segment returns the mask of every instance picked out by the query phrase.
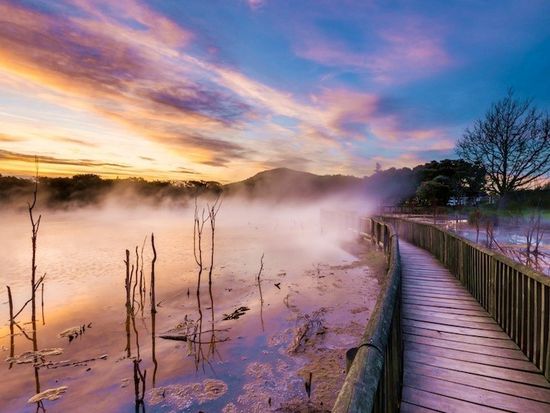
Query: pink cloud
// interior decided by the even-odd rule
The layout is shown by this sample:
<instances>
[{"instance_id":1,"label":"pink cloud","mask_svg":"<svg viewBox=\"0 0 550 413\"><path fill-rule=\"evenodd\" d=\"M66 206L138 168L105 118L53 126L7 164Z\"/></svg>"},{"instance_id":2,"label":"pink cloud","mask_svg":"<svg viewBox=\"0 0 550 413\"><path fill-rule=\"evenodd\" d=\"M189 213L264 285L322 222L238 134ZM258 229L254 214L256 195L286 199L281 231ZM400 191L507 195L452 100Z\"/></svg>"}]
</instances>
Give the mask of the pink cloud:
<instances>
[{"instance_id":1,"label":"pink cloud","mask_svg":"<svg viewBox=\"0 0 550 413\"><path fill-rule=\"evenodd\" d=\"M312 97L313 103L317 104L323 108L324 115L323 117L327 126L339 135L351 136L356 139L363 139L363 134L354 132L352 125L367 125L375 118L379 100L378 95L344 89L334 89L330 90L326 90L320 95Z\"/></svg>"},{"instance_id":2,"label":"pink cloud","mask_svg":"<svg viewBox=\"0 0 550 413\"><path fill-rule=\"evenodd\" d=\"M383 144L387 143L390 147L394 146L396 141L407 142L409 146L421 141L423 146L434 141L438 145L438 149L450 149L455 143L449 140L440 140L448 136L446 132L437 128L403 128L403 122L397 114L386 114L380 110L381 97L373 93L360 92L341 88L336 89L326 89L320 94L311 97L312 102L322 115L317 117L323 121L316 124L318 128L327 131L324 136L331 136L334 141L361 140L367 139L364 131L369 130L371 136Z\"/></svg>"},{"instance_id":3,"label":"pink cloud","mask_svg":"<svg viewBox=\"0 0 550 413\"><path fill-rule=\"evenodd\" d=\"M263 6L266 2L266 0L246 0L250 8L255 9L257 9Z\"/></svg>"},{"instance_id":4,"label":"pink cloud","mask_svg":"<svg viewBox=\"0 0 550 413\"><path fill-rule=\"evenodd\" d=\"M420 23L411 18L399 27L384 28L377 31L376 38L370 40L377 45L373 50L363 52L352 50L344 43L322 35L311 29L301 37L300 44L295 47L295 53L300 57L334 68L350 69L368 74L376 82L382 84L395 84L426 77L452 65L454 61L445 49L442 35L439 30Z\"/></svg>"}]
</instances>

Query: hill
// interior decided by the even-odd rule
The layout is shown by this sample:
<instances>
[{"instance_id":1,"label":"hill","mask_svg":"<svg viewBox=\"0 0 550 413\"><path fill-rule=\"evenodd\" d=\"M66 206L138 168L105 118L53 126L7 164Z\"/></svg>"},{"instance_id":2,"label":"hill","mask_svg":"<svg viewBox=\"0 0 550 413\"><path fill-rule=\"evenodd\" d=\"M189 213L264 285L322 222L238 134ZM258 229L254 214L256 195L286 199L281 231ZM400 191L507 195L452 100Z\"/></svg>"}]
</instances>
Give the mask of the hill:
<instances>
[{"instance_id":1,"label":"hill","mask_svg":"<svg viewBox=\"0 0 550 413\"><path fill-rule=\"evenodd\" d=\"M282 200L293 199L308 200L317 199L328 195L337 194L360 190L363 180L357 177L340 175L316 175L311 173L293 170L286 168L275 169L263 171L245 180L229 184L223 186L223 193L229 196L243 196L250 199L255 198L259 199Z\"/></svg>"}]
</instances>

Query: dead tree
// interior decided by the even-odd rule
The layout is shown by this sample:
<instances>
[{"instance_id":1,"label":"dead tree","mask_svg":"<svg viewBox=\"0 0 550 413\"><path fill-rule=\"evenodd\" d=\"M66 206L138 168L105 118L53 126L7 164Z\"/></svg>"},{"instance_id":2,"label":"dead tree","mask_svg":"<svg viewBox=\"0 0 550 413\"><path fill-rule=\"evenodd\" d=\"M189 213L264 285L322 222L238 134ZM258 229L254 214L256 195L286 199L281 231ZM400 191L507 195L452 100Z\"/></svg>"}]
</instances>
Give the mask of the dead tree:
<instances>
[{"instance_id":1,"label":"dead tree","mask_svg":"<svg viewBox=\"0 0 550 413\"><path fill-rule=\"evenodd\" d=\"M193 244L194 258L198 268L197 291L197 297L200 293L201 280L203 268L202 245L202 237L204 226L207 220L205 217L205 211L203 207L202 214L199 215L199 212L197 202L197 198L195 198L194 221L194 229Z\"/></svg>"},{"instance_id":2,"label":"dead tree","mask_svg":"<svg viewBox=\"0 0 550 413\"><path fill-rule=\"evenodd\" d=\"M261 285L261 274L263 270L264 266L263 260L264 258L264 254L263 252L260 261L260 266L259 271L256 278L257 278L257 283L259 291L260 299L260 316L262 328L262 331L264 331L263 309L264 302Z\"/></svg>"},{"instance_id":3,"label":"dead tree","mask_svg":"<svg viewBox=\"0 0 550 413\"><path fill-rule=\"evenodd\" d=\"M133 268L133 264L130 272L130 254L129 250L125 250L126 258L124 261L126 269L125 282L126 301L125 305L126 309L126 319L125 323L126 333L126 351L127 357L131 357L131 335L130 328L132 307L131 296L131 291Z\"/></svg>"},{"instance_id":4,"label":"dead tree","mask_svg":"<svg viewBox=\"0 0 550 413\"><path fill-rule=\"evenodd\" d=\"M211 232L211 251L209 272L208 276L209 282L209 294L211 302L211 335L209 353L213 355L215 352L216 337L215 334L215 324L214 319L215 315L213 294L212 287L212 276L214 264L215 239L216 217L218 213L221 206L221 200L219 196L215 201L213 205L208 205L208 215L210 224Z\"/></svg>"},{"instance_id":5,"label":"dead tree","mask_svg":"<svg viewBox=\"0 0 550 413\"><path fill-rule=\"evenodd\" d=\"M481 163L487 172L489 187L492 192L502 197L508 193L528 185L545 176L550 170L550 117L532 105L530 100L520 100L514 97L513 91L509 90L507 96L492 105L483 118L475 122L472 128L466 129L463 136L457 144L457 151L460 157L471 163Z\"/></svg>"},{"instance_id":6,"label":"dead tree","mask_svg":"<svg viewBox=\"0 0 550 413\"><path fill-rule=\"evenodd\" d=\"M9 304L9 311L10 319L9 317L10 325L10 359L13 359L14 355L15 348L15 344L14 339L15 339L14 330L14 322L15 324L13 313L13 300L12 296L11 289L8 285L7 289ZM9 369L11 369L13 365L13 362L9 362Z\"/></svg>"},{"instance_id":7,"label":"dead tree","mask_svg":"<svg viewBox=\"0 0 550 413\"><path fill-rule=\"evenodd\" d=\"M212 206L208 205L208 216L210 224L211 230L211 256L209 272L209 285L211 288L212 282L212 274L214 262L215 238L215 233L216 217L218 213L221 206L221 199L222 198L218 197Z\"/></svg>"},{"instance_id":8,"label":"dead tree","mask_svg":"<svg viewBox=\"0 0 550 413\"><path fill-rule=\"evenodd\" d=\"M139 271L140 276L139 274L140 279L139 281L140 303L142 315L143 317L144 305L145 307L146 287L146 283L144 279L144 259L143 257L145 245L147 238L148 237L145 237L142 245L140 257L140 261L141 265Z\"/></svg>"},{"instance_id":9,"label":"dead tree","mask_svg":"<svg viewBox=\"0 0 550 413\"><path fill-rule=\"evenodd\" d=\"M151 242L153 254L151 265L150 291L150 295L151 313L157 313L156 307L155 286L155 265L157 258L156 247L155 249L154 232L151 235Z\"/></svg>"}]
</instances>

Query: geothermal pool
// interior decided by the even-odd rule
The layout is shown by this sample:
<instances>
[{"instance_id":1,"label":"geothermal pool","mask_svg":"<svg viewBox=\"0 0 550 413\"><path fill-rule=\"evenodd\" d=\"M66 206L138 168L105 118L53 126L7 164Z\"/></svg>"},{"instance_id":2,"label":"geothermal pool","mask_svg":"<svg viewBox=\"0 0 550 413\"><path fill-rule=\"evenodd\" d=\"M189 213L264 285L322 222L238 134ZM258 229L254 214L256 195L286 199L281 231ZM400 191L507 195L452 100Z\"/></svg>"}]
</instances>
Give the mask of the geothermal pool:
<instances>
[{"instance_id":1,"label":"geothermal pool","mask_svg":"<svg viewBox=\"0 0 550 413\"><path fill-rule=\"evenodd\" d=\"M329 411L344 378L345 350L357 344L374 306L384 268L383 256L350 238L320 232L319 207L270 207L224 203L217 217L211 291L208 285L211 252L209 224L205 225L202 244L203 258L202 284L197 296L198 267L193 256L193 210L158 210L145 209L121 210L114 208L60 212L44 211L38 239L37 276L46 273L42 307L42 290L37 291L36 353L26 354L33 346L29 311L24 311L17 319L13 347L10 338L7 284L11 287L16 311L30 297L31 235L27 211L0 211L0 412L54 411L149 412L193 411L216 412L290 411ZM125 249L130 250L130 265L136 265L135 248L140 256L143 244L143 271L146 290L142 300L137 291L131 317L127 312L125 282ZM157 258L155 265L157 314L150 312L151 232L155 235ZM32 397L49 389L58 391L38 404L29 401ZM308 398L305 385L311 375L311 391ZM77 328L61 337L64 330Z\"/></svg>"}]
</instances>

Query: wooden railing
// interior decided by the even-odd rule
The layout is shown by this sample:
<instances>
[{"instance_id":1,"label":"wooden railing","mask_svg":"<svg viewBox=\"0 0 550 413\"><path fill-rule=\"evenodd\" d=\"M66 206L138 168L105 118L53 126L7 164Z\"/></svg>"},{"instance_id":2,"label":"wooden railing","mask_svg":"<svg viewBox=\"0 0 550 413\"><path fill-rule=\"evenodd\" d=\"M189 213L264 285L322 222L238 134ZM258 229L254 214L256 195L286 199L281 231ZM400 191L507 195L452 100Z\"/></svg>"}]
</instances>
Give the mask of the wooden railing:
<instances>
[{"instance_id":1,"label":"wooden railing","mask_svg":"<svg viewBox=\"0 0 550 413\"><path fill-rule=\"evenodd\" d=\"M367 326L361 342L359 346L348 351L348 360L351 364L344 383L332 411L337 413L360 412L395 412L399 411L403 373L403 351L401 321L401 270L398 240L392 226L379 220L369 219L360 219L360 235L381 247L388 259L388 269L386 281Z\"/></svg>"},{"instance_id":2,"label":"wooden railing","mask_svg":"<svg viewBox=\"0 0 550 413\"><path fill-rule=\"evenodd\" d=\"M546 378L550 381L550 278L493 251L489 250L459 236L436 226L403 218L385 217L384 221L392 224L401 238L427 250L437 257L470 292L516 343L527 357L542 371Z\"/></svg>"}]
</instances>

